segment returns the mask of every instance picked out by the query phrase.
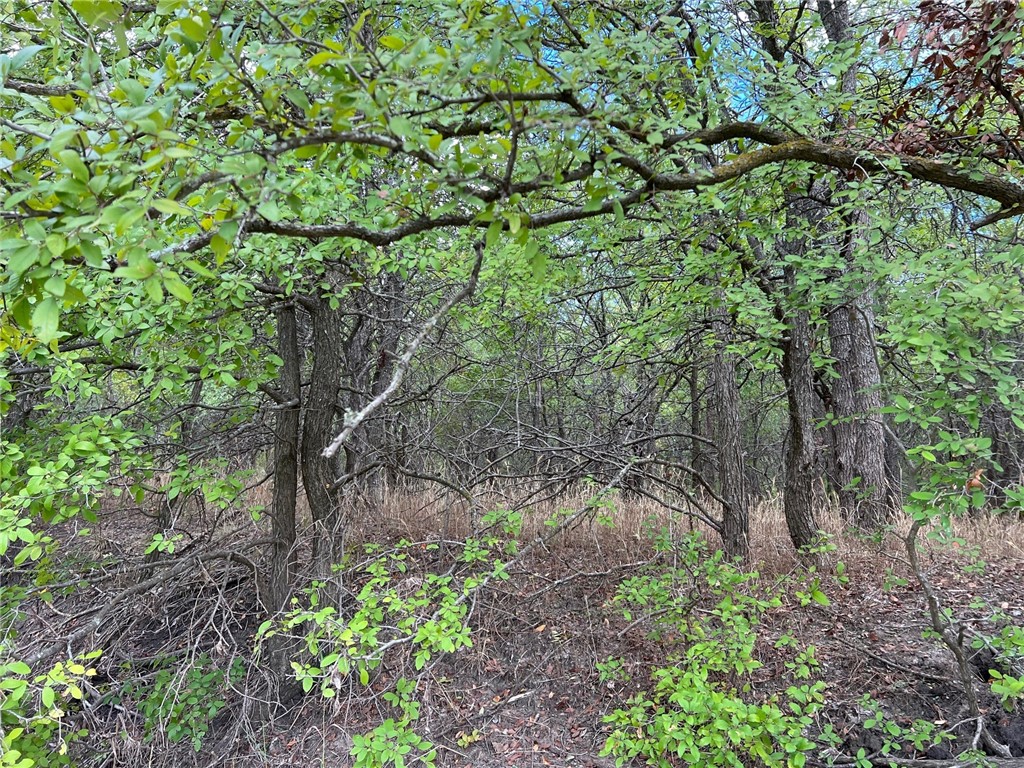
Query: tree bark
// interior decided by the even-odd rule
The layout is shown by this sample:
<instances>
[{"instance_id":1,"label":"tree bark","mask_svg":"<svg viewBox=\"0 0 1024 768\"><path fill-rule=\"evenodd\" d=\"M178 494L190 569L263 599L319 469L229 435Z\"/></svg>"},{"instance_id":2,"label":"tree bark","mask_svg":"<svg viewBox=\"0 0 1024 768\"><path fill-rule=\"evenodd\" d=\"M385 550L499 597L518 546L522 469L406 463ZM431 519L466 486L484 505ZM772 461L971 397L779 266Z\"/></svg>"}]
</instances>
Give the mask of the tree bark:
<instances>
[{"instance_id":1,"label":"tree bark","mask_svg":"<svg viewBox=\"0 0 1024 768\"><path fill-rule=\"evenodd\" d=\"M815 444L813 418L816 394L813 382L813 367L811 359L811 331L808 311L800 309L792 312L789 318L788 337L783 344L782 374L786 384L789 422L789 429L785 461L785 474L783 498L784 513L791 540L799 551L815 544L819 535L814 513L821 500L821 467Z\"/></svg>"},{"instance_id":2,"label":"tree bark","mask_svg":"<svg viewBox=\"0 0 1024 768\"><path fill-rule=\"evenodd\" d=\"M281 400L277 407L274 430L274 485L270 514L273 539L264 605L271 617L286 608L290 594L296 563L296 507L299 469L298 456L301 403L301 382L302 360L299 351L295 304L289 303L277 311L278 353L283 362L278 374L278 387ZM285 634L273 634L266 641L268 667L272 675L269 702L285 706L299 695L300 689L290 672L290 661L296 642Z\"/></svg>"},{"instance_id":3,"label":"tree bark","mask_svg":"<svg viewBox=\"0 0 1024 768\"><path fill-rule=\"evenodd\" d=\"M270 516L274 542L272 550L266 602L269 612L274 613L284 608L289 596L296 559L295 550L296 528L296 503L298 491L298 450L301 404L301 376L302 362L298 347L296 313L294 305L290 304L279 309L277 319L278 341L278 353L283 362L278 375L278 386L283 402L277 406L274 434L274 486Z\"/></svg>"},{"instance_id":4,"label":"tree bark","mask_svg":"<svg viewBox=\"0 0 1024 768\"><path fill-rule=\"evenodd\" d=\"M876 357L873 331L874 313L870 295L866 290L849 303L832 308L828 315L828 326L832 356L838 378L831 388L834 421L831 432L836 488L842 510L849 521L865 529L876 529L890 520L897 504L886 466L886 439L881 409L881 374Z\"/></svg>"},{"instance_id":5,"label":"tree bark","mask_svg":"<svg viewBox=\"0 0 1024 768\"><path fill-rule=\"evenodd\" d=\"M343 370L343 315L330 307L327 297L318 296L313 299L311 312L313 333L311 377L304 409L301 451L302 479L313 522L313 562L315 577L329 581L331 574L331 565L339 560L341 554L342 518L338 492L333 486L340 473L335 461L324 457L323 452L335 435L335 416Z\"/></svg>"},{"instance_id":6,"label":"tree bark","mask_svg":"<svg viewBox=\"0 0 1024 768\"><path fill-rule=\"evenodd\" d=\"M732 336L726 317L720 315L711 322L718 341L712 366L715 441L717 446L719 491L723 500L722 535L724 553L731 558L746 559L749 553L749 514L750 496L747 486L747 472L742 440L742 418L735 356L723 349Z\"/></svg>"}]
</instances>

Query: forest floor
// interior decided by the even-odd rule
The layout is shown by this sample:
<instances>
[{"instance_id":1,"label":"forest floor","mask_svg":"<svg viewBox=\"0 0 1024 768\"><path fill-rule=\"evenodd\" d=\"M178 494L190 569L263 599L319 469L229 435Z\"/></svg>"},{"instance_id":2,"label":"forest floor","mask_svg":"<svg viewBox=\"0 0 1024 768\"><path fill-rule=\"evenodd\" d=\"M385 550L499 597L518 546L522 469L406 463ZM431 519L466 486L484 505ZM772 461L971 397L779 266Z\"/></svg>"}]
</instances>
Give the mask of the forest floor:
<instances>
[{"instance_id":1,"label":"forest floor","mask_svg":"<svg viewBox=\"0 0 1024 768\"><path fill-rule=\"evenodd\" d=\"M611 727L602 720L634 694L651 689L651 673L680 650L671 634L658 636L650 619L635 614L629 622L612 602L621 581L666 556L654 554L644 534L647 510L639 510L610 530L587 525L515 562L508 578L482 589L471 611L472 645L414 672L408 656L385 662L368 684L325 702L315 689L289 712L270 719L255 714L253 676L229 687L222 706L205 712L201 749L152 729L153 717L174 720L168 708L144 708L123 685L124 695L90 711L84 724L92 734L72 747L88 766L315 766L348 768L353 740L394 713L380 695L399 675L416 679L421 711L416 731L437 746L437 766L487 768L502 766L613 766L613 759L600 756ZM803 647L813 646L819 664L813 675L826 683L825 704L816 721L830 724L841 737L843 754L876 753L884 742L878 730L863 727L871 715L864 695L877 701L882 714L903 726L919 718L956 734L956 742L925 751L903 750L902 757L947 758L970 746L975 724L965 721L965 701L952 654L926 631L930 626L921 587L908 565L898 533L874 542L849 534L833 519L836 549L826 555L817 574L810 574L790 555L776 505L766 505L753 525L753 566L760 574L747 586L752 593L781 595L781 605L768 611L757 628L755 656L761 666L745 678L747 700L766 701L790 685L792 650L777 647L779 639L791 635ZM252 670L251 640L261 619L253 590L245 587L244 568L216 575L212 568L132 599L118 609L117 633L100 631L98 640L107 647L95 691L115 691L124 669L164 655L199 657L200 651L225 666L233 657ZM958 542L921 541L923 565L941 601L967 630L993 634L1007 622L1024 626L1024 524L987 519L963 526ZM985 685L992 656L975 658L976 686L993 736L1024 757L1024 712L1006 712ZM386 545L400 538L430 540L431 519L397 512L351 534ZM119 552L137 548L130 527L100 525L89 546ZM409 560L408 579L440 567L426 554ZM599 673L598 664L611 658L623 660L615 680ZM825 599L809 600L797 594L814 580ZM697 602L696 613L713 606Z\"/></svg>"}]
</instances>

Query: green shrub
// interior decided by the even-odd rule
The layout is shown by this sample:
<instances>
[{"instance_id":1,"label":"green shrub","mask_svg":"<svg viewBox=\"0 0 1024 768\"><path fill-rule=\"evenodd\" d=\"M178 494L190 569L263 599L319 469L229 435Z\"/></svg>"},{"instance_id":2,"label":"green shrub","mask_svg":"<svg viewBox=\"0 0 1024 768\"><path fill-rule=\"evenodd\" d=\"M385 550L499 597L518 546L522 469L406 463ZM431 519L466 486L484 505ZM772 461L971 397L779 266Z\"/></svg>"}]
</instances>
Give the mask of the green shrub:
<instances>
[{"instance_id":1,"label":"green shrub","mask_svg":"<svg viewBox=\"0 0 1024 768\"><path fill-rule=\"evenodd\" d=\"M158 669L153 683L139 703L143 717L147 740L152 740L159 733L163 733L170 742L177 743L187 739L198 753L209 730L210 722L225 705L226 682L236 682L244 673L242 661L237 659L228 673L214 665L207 654L202 654L193 665L178 669L168 663Z\"/></svg>"},{"instance_id":2,"label":"green shrub","mask_svg":"<svg viewBox=\"0 0 1024 768\"><path fill-rule=\"evenodd\" d=\"M652 690L630 697L625 708L618 708L604 719L613 726L602 753L614 757L618 765L640 758L648 765L669 768L679 759L695 765L741 767L755 760L769 766L803 767L807 753L816 746L805 734L822 703L824 684L818 681L790 687L784 695L757 700L744 678L762 665L753 657L758 620L764 612L781 604L777 595L764 598L750 594L746 587L757 575L743 572L724 560L721 552L711 554L698 536L693 536L672 547L672 566L662 566L623 581L614 599L627 621L647 621L652 637L668 641L673 649L665 666L654 670ZM813 648L799 655L791 667L794 677L809 677L814 665ZM696 607L714 605L695 616Z\"/></svg>"}]
</instances>

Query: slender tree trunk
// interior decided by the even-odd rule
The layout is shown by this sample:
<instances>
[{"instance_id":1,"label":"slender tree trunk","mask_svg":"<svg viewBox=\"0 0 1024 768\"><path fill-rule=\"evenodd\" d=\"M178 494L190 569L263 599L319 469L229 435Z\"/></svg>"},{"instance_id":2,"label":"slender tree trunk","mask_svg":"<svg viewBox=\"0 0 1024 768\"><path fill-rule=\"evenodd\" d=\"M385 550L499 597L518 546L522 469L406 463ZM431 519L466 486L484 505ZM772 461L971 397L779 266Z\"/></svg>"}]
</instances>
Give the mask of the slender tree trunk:
<instances>
[{"instance_id":1,"label":"slender tree trunk","mask_svg":"<svg viewBox=\"0 0 1024 768\"><path fill-rule=\"evenodd\" d=\"M279 309L277 319L278 353L283 362L278 375L278 387L282 400L276 412L274 434L274 487L270 514L273 537L269 573L266 588L265 605L269 614L274 615L287 607L296 563L296 506L299 473L298 450L301 406L301 382L302 360L299 351L295 305L289 304ZM290 663L295 644L288 635L274 634L266 640L268 667L272 674L272 685L274 689L268 699L273 704L286 705L300 694L300 689L290 672Z\"/></svg>"},{"instance_id":2,"label":"slender tree trunk","mask_svg":"<svg viewBox=\"0 0 1024 768\"><path fill-rule=\"evenodd\" d=\"M298 491L298 450L301 404L301 374L302 362L298 347L296 313L294 305L289 304L279 310L277 322L278 330L278 353L283 362L278 377L278 387L284 402L279 404L275 419L274 444L274 486L271 510L271 523L274 542L272 551L267 600L268 608L272 613L284 609L289 595L296 559L295 550L296 528L296 502Z\"/></svg>"}]
</instances>

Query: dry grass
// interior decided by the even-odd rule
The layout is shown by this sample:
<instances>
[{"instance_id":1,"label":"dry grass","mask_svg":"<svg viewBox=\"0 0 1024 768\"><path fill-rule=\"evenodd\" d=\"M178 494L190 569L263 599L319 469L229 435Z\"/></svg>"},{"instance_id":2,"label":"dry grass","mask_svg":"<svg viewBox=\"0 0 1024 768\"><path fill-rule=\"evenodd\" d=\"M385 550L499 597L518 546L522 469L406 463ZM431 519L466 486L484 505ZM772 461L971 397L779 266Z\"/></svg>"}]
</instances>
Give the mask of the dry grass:
<instances>
[{"instance_id":1,"label":"dry grass","mask_svg":"<svg viewBox=\"0 0 1024 768\"><path fill-rule=\"evenodd\" d=\"M509 484L479 489L470 501L454 491L438 485L422 488L392 487L385 484L345 497L345 536L350 543L463 539L481 528L481 520L488 511L506 509L522 514L524 540L550 531L550 523L591 504L599 487L579 484L568 489ZM710 527L692 517L675 513L650 498L615 492L551 546L592 552L599 560L613 566L650 557L652 534L665 529L674 538L697 530L715 547L719 537ZM953 521L953 535L961 541L930 541L924 546L953 555L975 550L986 560L1024 560L1024 520L1012 515L980 514ZM890 533L882 537L860 534L848 525L834 502L817 511L817 524L829 535L836 550L828 557L878 572L904 554L902 537L909 527L909 520L898 520ZM798 565L785 522L780 494L774 493L753 507L750 522L751 564L765 574L784 574ZM213 539L231 539L249 529L254 535L267 526L266 516L258 525L242 509L269 508L272 498L272 482L266 482L248 490L231 513L211 514L211 510L184 509L174 528L186 533L185 543L202 532ZM157 527L157 520L140 518L137 525L124 525L132 510L111 508L109 517L116 525L104 527L114 551L141 551ZM297 506L300 542L311 524L309 507L301 491ZM720 514L713 502L704 506L711 515Z\"/></svg>"},{"instance_id":2,"label":"dry grass","mask_svg":"<svg viewBox=\"0 0 1024 768\"><path fill-rule=\"evenodd\" d=\"M481 519L489 510L504 509L518 511L523 517L522 538L527 539L549 530L552 522L591 503L597 488L578 486L557 492L522 484L488 488L476 494L471 502L447 488L413 489L382 486L346 499L346 536L353 542L443 539L462 539L479 529ZM652 534L665 528L673 537L697 530L716 546L719 537L704 522L675 513L651 499L616 492L557 542L556 546L590 550L610 565L631 562L649 555ZM877 570L904 553L902 537L909 526L909 520L898 520L890 533L882 537L860 534L845 521L836 504L830 504L817 511L818 526L829 535L836 551L830 557ZM935 550L977 549L985 559L1024 559L1024 521L1008 515L981 514L954 521L953 533L961 542L930 541L927 545ZM750 522L751 562L765 573L783 573L798 565L785 522L780 495L774 494L754 506ZM257 488L246 503L265 506L270 503L270 484ZM309 512L303 496L299 503L300 525L309 523ZM719 514L712 504L707 511Z\"/></svg>"}]
</instances>

